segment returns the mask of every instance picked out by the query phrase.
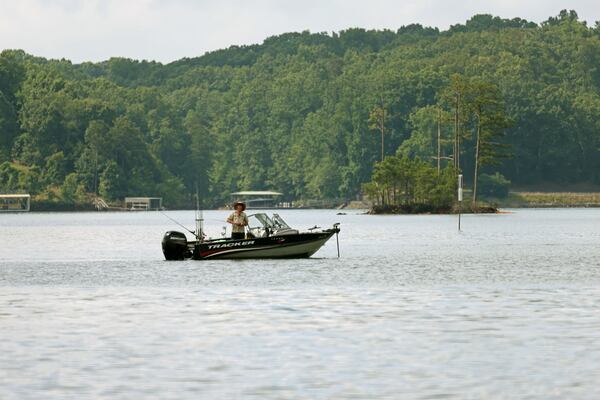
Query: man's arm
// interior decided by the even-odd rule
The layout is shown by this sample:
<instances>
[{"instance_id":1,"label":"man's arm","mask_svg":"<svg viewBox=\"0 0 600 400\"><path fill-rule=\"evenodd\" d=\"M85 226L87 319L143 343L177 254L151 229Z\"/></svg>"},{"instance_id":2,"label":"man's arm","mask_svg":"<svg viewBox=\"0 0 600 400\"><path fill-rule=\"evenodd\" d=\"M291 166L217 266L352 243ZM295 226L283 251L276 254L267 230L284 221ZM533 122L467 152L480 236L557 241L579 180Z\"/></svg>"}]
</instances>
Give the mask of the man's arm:
<instances>
[{"instance_id":1,"label":"man's arm","mask_svg":"<svg viewBox=\"0 0 600 400\"><path fill-rule=\"evenodd\" d=\"M227 222L233 225L240 226L244 226L248 224L246 223L238 223L234 222L233 217L234 219L234 214L232 214L228 217Z\"/></svg>"}]
</instances>

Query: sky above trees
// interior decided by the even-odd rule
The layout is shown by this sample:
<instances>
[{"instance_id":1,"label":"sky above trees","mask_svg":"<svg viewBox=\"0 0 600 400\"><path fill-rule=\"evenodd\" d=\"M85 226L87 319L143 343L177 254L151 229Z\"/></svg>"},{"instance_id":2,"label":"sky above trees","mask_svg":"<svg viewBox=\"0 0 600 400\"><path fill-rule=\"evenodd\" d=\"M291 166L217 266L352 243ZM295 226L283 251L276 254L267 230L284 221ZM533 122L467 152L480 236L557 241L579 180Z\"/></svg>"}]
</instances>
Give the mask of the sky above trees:
<instances>
[{"instance_id":1,"label":"sky above trees","mask_svg":"<svg viewBox=\"0 0 600 400\"><path fill-rule=\"evenodd\" d=\"M446 29L453 24L462 23L474 14L487 13L506 18L519 17L539 23L563 9L573 9L592 27L600 18L600 6L597 0L402 0L333 0L329 1L315 0L290 1L272 0L223 0L219 1L199 0L172 0L168 1L150 0L0 0L0 50L18 48L37 55L52 58L66 58L75 62L104 60L114 56L170 62L183 57L194 57L209 51L234 45L260 43L267 37L285 32L308 30L312 32L337 31L351 27L396 29L403 25L414 23Z\"/></svg>"}]
</instances>

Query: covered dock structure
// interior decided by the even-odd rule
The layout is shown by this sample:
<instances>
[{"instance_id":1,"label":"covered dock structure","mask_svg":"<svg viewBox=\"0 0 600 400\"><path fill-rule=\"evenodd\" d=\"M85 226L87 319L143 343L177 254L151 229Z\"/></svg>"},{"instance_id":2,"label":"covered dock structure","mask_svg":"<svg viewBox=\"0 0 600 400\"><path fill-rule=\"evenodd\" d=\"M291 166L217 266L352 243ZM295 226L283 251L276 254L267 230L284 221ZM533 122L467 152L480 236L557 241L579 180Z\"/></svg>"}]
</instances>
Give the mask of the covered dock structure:
<instances>
[{"instance_id":1,"label":"covered dock structure","mask_svg":"<svg viewBox=\"0 0 600 400\"><path fill-rule=\"evenodd\" d=\"M133 211L149 211L154 210L154 211L162 209L162 197L125 197L125 209Z\"/></svg>"},{"instance_id":2,"label":"covered dock structure","mask_svg":"<svg viewBox=\"0 0 600 400\"><path fill-rule=\"evenodd\" d=\"M237 201L243 201L249 209L268 209L281 207L280 199L283 193L272 191L241 191L237 192L231 193L231 204Z\"/></svg>"},{"instance_id":3,"label":"covered dock structure","mask_svg":"<svg viewBox=\"0 0 600 400\"><path fill-rule=\"evenodd\" d=\"M28 194L0 194L0 212L26 212L30 211L31 196Z\"/></svg>"}]
</instances>

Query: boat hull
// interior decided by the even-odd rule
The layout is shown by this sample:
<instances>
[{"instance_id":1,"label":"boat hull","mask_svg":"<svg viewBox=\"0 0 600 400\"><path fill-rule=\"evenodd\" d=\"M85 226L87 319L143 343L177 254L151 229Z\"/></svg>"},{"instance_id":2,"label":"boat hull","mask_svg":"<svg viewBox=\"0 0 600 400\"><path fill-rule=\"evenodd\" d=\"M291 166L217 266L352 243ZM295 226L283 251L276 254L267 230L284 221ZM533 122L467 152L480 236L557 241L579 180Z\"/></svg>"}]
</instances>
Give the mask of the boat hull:
<instances>
[{"instance_id":1,"label":"boat hull","mask_svg":"<svg viewBox=\"0 0 600 400\"><path fill-rule=\"evenodd\" d=\"M303 233L284 235L276 235L268 237L260 238L237 240L229 240L199 243L193 243L193 249L192 258L197 260L218 259L239 259L262 258L306 258L311 256L315 253L335 234L340 230L332 229L311 233Z\"/></svg>"}]
</instances>

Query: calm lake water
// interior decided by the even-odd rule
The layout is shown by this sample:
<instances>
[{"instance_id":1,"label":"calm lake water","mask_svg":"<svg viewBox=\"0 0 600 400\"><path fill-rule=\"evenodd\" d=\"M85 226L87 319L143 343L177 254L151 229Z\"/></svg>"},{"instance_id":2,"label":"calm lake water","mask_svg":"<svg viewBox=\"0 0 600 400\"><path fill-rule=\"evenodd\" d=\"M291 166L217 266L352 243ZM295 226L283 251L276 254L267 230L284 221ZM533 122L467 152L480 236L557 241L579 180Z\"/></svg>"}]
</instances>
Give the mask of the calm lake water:
<instances>
[{"instance_id":1,"label":"calm lake water","mask_svg":"<svg viewBox=\"0 0 600 400\"><path fill-rule=\"evenodd\" d=\"M341 222L341 259L337 259L334 239L310 260L189 261L164 262L159 244L165 230L181 230L159 213L39 213L0 215L0 399L201 399L466 399L599 399L600 391L600 209L514 210L509 214L464 216L462 233L457 232L456 216L367 216L354 211L338 216L335 211L280 211L292 226L304 228ZM208 232L217 237L227 213L222 211L205 212ZM171 217L193 226L193 211L167 212Z\"/></svg>"}]
</instances>

